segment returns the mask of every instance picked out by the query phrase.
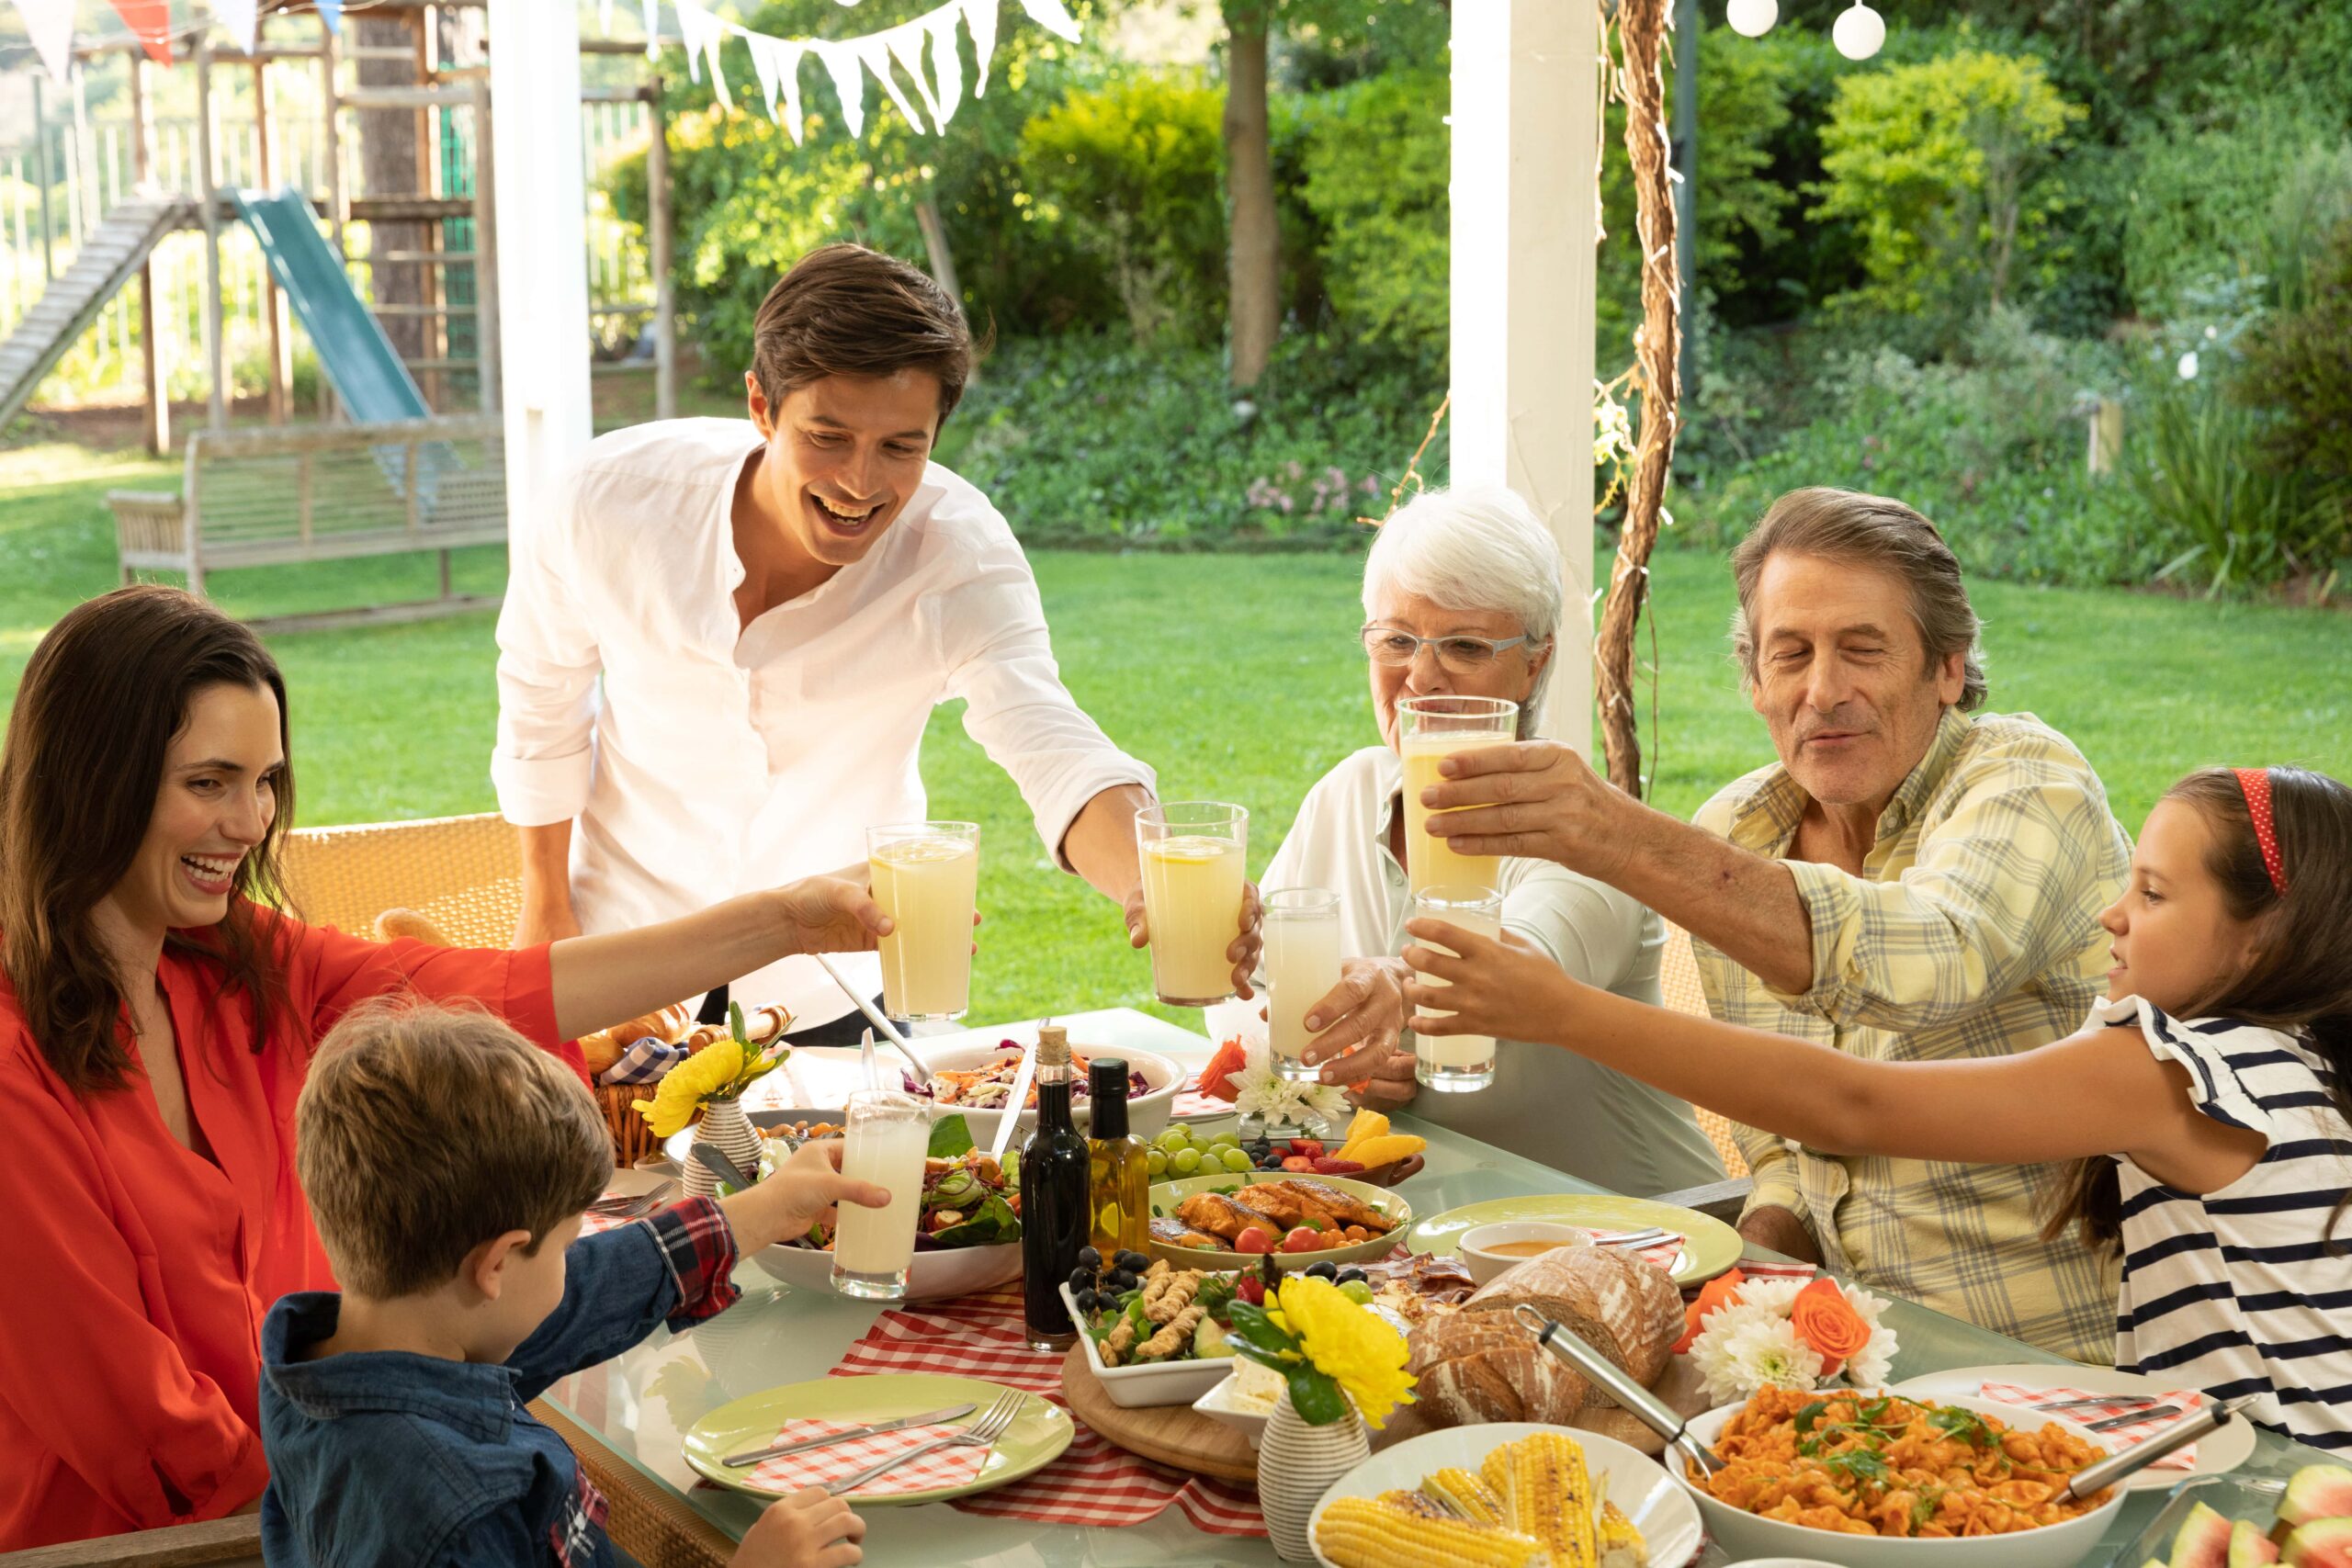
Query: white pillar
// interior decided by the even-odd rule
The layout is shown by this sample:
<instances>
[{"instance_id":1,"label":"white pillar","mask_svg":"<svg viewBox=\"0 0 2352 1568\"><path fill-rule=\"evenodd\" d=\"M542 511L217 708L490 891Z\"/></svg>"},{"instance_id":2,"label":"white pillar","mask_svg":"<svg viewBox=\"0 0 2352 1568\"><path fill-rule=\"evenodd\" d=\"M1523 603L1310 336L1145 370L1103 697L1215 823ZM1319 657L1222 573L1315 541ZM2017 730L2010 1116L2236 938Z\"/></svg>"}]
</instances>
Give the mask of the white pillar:
<instances>
[{"instance_id":1,"label":"white pillar","mask_svg":"<svg viewBox=\"0 0 2352 1568\"><path fill-rule=\"evenodd\" d=\"M590 345L584 215L586 201L581 107L582 84L576 6L533 0L489 0L495 265L510 540L518 540L544 508L566 468L591 438Z\"/></svg>"},{"instance_id":2,"label":"white pillar","mask_svg":"<svg viewBox=\"0 0 2352 1568\"><path fill-rule=\"evenodd\" d=\"M1569 593L1544 732L1591 755L1594 318L1599 23L1596 0L1458 0L1453 7L1451 237L1451 473L1453 483L1505 483L1530 502L1560 540Z\"/></svg>"}]
</instances>

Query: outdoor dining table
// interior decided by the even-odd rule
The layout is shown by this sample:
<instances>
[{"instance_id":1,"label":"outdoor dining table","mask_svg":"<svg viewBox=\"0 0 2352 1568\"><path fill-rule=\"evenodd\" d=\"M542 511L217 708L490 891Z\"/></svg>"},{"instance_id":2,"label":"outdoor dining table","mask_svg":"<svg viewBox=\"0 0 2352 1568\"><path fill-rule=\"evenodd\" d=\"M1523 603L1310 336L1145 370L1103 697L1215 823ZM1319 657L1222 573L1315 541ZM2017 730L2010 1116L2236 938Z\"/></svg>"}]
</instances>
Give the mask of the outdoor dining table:
<instances>
[{"instance_id":1,"label":"outdoor dining table","mask_svg":"<svg viewBox=\"0 0 2352 1568\"><path fill-rule=\"evenodd\" d=\"M674 1525L675 1562L724 1562L719 1538L740 1538L760 1511L753 1498L701 1484L682 1456L682 1438L693 1423L721 1404L767 1388L823 1378L875 1321L881 1305L773 1282L747 1259L735 1277L744 1295L733 1308L681 1336L662 1332L623 1356L558 1383L545 1397L593 1473ZM865 1507L865 1562L875 1568L931 1568L952 1562L980 1568L1173 1568L1279 1562L1269 1542L1195 1531L1172 1506L1148 1525L1097 1529L978 1517L943 1504ZM1474 1201L1538 1194L1603 1192L1603 1189L1407 1114L1396 1125L1427 1138L1426 1168L1400 1190L1419 1218ZM2064 1359L1917 1304L1897 1300L1883 1319L1899 1336L1893 1382L1960 1367L2039 1362L2067 1366ZM1194 1068L1210 1055L1208 1040L1138 1011L1118 1010L1084 1016L1095 1027L1084 1037L1152 1050ZM2163 1490L2133 1493L2085 1568L2103 1568L2136 1536L2164 1500ZM2265 1431L2240 1474L2284 1476L2325 1456ZM1731 1561L1712 1545L1700 1562L1712 1566Z\"/></svg>"}]
</instances>

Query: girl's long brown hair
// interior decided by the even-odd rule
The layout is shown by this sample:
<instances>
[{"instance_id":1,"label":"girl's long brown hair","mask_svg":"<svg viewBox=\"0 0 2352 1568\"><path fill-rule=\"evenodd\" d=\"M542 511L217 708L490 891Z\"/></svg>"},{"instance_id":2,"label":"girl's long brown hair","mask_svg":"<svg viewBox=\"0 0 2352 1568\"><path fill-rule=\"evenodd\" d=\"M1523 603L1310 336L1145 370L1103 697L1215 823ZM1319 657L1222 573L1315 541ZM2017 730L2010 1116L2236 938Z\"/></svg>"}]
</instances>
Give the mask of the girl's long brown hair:
<instances>
[{"instance_id":1,"label":"girl's long brown hair","mask_svg":"<svg viewBox=\"0 0 2352 1568\"><path fill-rule=\"evenodd\" d=\"M281 748L287 741L286 692L277 665L251 631L187 592L137 585L78 605L44 637L26 668L0 755L0 958L28 1025L51 1067L74 1093L87 1097L123 1086L133 1062L121 1024L125 997L112 957L98 940L93 909L130 870L156 807L170 741L185 728L195 694L216 683L271 692L279 705ZM276 782L277 811L264 840L239 863L227 917L199 942L173 932L170 945L204 953L225 968L229 986L251 998L258 1047L282 993L280 963L260 940L253 917L254 897L279 900L278 849L292 815L291 762Z\"/></svg>"},{"instance_id":2,"label":"girl's long brown hair","mask_svg":"<svg viewBox=\"0 0 2352 1568\"><path fill-rule=\"evenodd\" d=\"M2231 769L2204 769L2180 781L2164 797L2194 807L2212 828L2213 845L2206 868L2222 887L2226 910L2236 920L2262 923L2256 959L2245 972L2183 1010L2187 1016L2227 1018L2304 1036L2325 1062L2336 1111L2352 1122L2352 788L2316 772L2281 765L2268 769L2275 833L2289 894L2282 897L2271 882L2240 784ZM2053 1237L2073 1225L2094 1246L2114 1245L2120 1237L2121 1208L2117 1162L2105 1155L2079 1162L2046 1231ZM2329 1240L2352 1198L2350 1193L2331 1213L2322 1236Z\"/></svg>"}]
</instances>

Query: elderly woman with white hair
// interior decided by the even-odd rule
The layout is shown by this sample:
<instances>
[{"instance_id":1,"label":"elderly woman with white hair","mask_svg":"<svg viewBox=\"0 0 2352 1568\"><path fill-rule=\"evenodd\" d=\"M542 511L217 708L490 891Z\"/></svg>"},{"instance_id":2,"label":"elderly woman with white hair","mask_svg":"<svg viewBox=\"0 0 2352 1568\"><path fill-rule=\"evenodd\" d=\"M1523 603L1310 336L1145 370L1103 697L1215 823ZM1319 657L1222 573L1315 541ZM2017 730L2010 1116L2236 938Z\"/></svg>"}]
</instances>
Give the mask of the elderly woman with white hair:
<instances>
[{"instance_id":1,"label":"elderly woman with white hair","mask_svg":"<svg viewBox=\"0 0 2352 1568\"><path fill-rule=\"evenodd\" d=\"M1401 1040L1404 922L1409 917L1397 705L1404 698L1440 695L1493 696L1519 703L1521 738L1533 735L1565 604L1557 544L1521 498L1501 487L1424 493L1385 523L1366 559L1363 596L1371 698L1382 741L1346 757L1311 788L1260 884L1265 888L1321 886L1339 895L1344 970L1342 987L1317 1006L1307 1021L1327 1031L1306 1054L1367 1104L1388 1108L1415 1099L1411 1043ZM1499 1043L1496 1081L1482 1092L1422 1096L1415 1113L1620 1192L1657 1194L1724 1179L1723 1166L1685 1102L1568 1054L1508 1040ZM1508 858L1499 863L1504 924L1532 941L1574 977L1657 1006L1664 931L1658 917L1619 891L1548 862Z\"/></svg>"}]
</instances>

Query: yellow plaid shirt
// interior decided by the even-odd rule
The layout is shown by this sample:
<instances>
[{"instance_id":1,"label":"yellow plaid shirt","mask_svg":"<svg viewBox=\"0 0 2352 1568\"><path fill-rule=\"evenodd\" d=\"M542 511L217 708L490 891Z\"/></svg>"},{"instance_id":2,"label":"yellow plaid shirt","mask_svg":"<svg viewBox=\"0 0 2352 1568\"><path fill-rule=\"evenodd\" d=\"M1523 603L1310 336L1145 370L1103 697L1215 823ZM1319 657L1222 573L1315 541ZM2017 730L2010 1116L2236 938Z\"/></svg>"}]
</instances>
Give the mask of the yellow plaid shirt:
<instances>
[{"instance_id":1,"label":"yellow plaid shirt","mask_svg":"<svg viewBox=\"0 0 2352 1568\"><path fill-rule=\"evenodd\" d=\"M1787 861L1812 923L1814 985L1800 996L1777 992L1702 940L1693 944L1708 1003L1715 1017L1885 1061L1995 1056L2032 1049L2075 1032L2103 988L2109 942L2096 917L2125 884L2132 849L2088 761L2063 737L2029 715L1971 716L1953 707L1883 813L1861 875L1811 862ZM1744 1125L1735 1133L1756 1177L1751 1207L1785 1206L1809 1222L1829 1266L1870 1285L2078 1360L2111 1362L2120 1258L2095 1255L2075 1239L2041 1240L2043 1201L2064 1168L1975 1165L1826 1155ZM1695 823L1755 853L1784 859L1809 797L1777 763L1736 781L1700 809Z\"/></svg>"}]
</instances>

